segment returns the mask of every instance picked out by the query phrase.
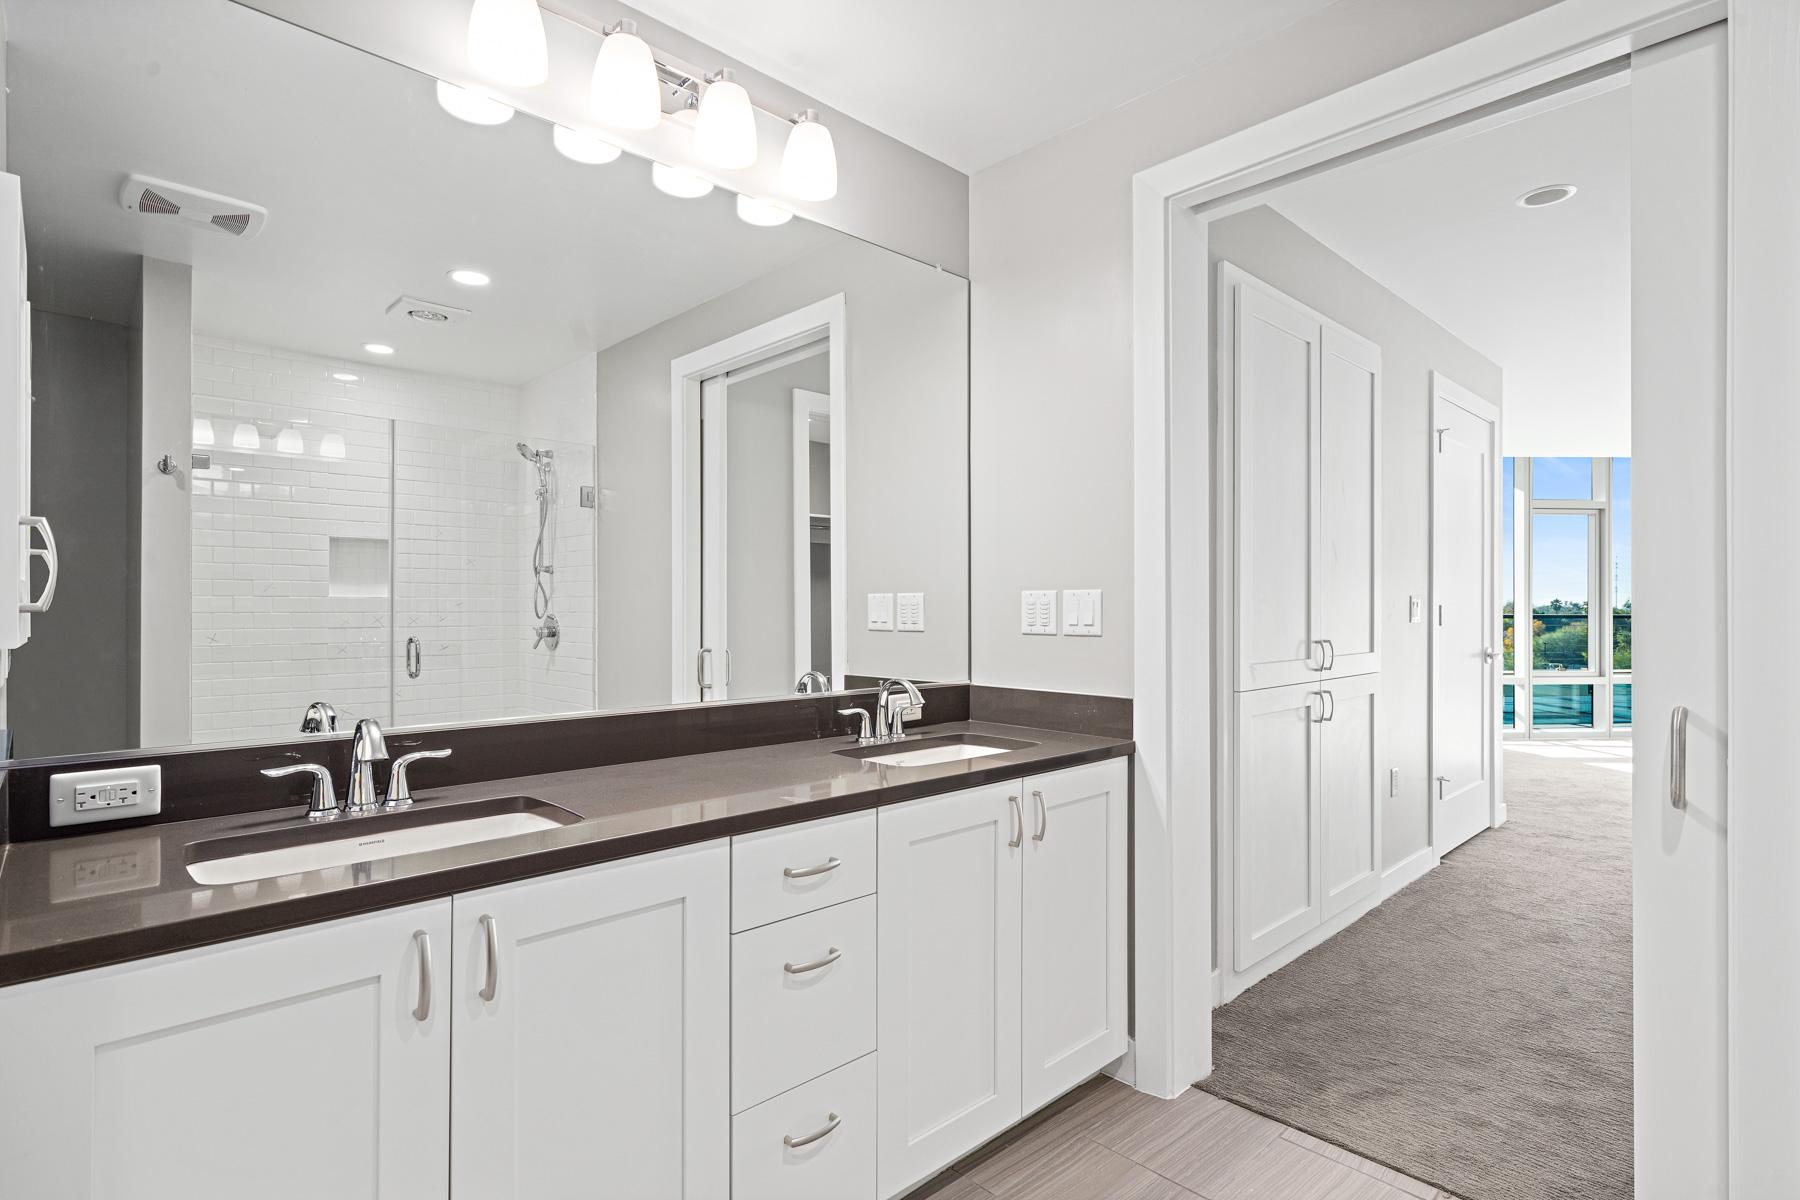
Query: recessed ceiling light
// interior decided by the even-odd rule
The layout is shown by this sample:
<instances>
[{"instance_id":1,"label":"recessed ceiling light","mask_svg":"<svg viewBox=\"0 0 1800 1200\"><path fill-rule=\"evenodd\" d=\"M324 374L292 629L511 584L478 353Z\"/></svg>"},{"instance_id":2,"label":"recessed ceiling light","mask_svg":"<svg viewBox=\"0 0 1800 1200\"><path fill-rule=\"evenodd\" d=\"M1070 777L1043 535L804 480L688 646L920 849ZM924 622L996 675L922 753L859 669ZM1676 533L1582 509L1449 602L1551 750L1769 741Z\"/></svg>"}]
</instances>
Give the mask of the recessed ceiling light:
<instances>
[{"instance_id":1,"label":"recessed ceiling light","mask_svg":"<svg viewBox=\"0 0 1800 1200\"><path fill-rule=\"evenodd\" d=\"M478 270L467 268L458 268L447 273L450 280L460 285L471 287L486 287L491 281L490 276Z\"/></svg>"},{"instance_id":2,"label":"recessed ceiling light","mask_svg":"<svg viewBox=\"0 0 1800 1200\"><path fill-rule=\"evenodd\" d=\"M370 354L385 356L394 354L395 350L392 346L384 344L371 342L363 344L363 349Z\"/></svg>"},{"instance_id":3,"label":"recessed ceiling light","mask_svg":"<svg viewBox=\"0 0 1800 1200\"><path fill-rule=\"evenodd\" d=\"M514 113L513 107L488 96L441 80L436 83L436 94L439 105L449 114L468 123L487 126L500 125L510 120Z\"/></svg>"},{"instance_id":4,"label":"recessed ceiling light","mask_svg":"<svg viewBox=\"0 0 1800 1200\"><path fill-rule=\"evenodd\" d=\"M361 377L355 373L344 371L331 372L331 378L336 381L346 383L359 382Z\"/></svg>"},{"instance_id":5,"label":"recessed ceiling light","mask_svg":"<svg viewBox=\"0 0 1800 1200\"><path fill-rule=\"evenodd\" d=\"M1557 204L1574 196L1578 189L1575 185L1559 184L1536 188L1520 196L1516 202L1521 208L1539 208Z\"/></svg>"},{"instance_id":6,"label":"recessed ceiling light","mask_svg":"<svg viewBox=\"0 0 1800 1200\"><path fill-rule=\"evenodd\" d=\"M556 150L573 161L588 165L602 165L618 159L622 152L620 148L593 134L576 130L559 124L553 126L553 144Z\"/></svg>"},{"instance_id":7,"label":"recessed ceiling light","mask_svg":"<svg viewBox=\"0 0 1800 1200\"><path fill-rule=\"evenodd\" d=\"M745 222L753 225L767 227L778 226L787 222L793 215L791 211L777 204L751 196L739 194L736 199L736 214Z\"/></svg>"},{"instance_id":8,"label":"recessed ceiling light","mask_svg":"<svg viewBox=\"0 0 1800 1200\"><path fill-rule=\"evenodd\" d=\"M660 190L669 195L679 198L697 198L705 196L713 190L713 183L690 171L654 161L652 168L653 183Z\"/></svg>"}]
</instances>

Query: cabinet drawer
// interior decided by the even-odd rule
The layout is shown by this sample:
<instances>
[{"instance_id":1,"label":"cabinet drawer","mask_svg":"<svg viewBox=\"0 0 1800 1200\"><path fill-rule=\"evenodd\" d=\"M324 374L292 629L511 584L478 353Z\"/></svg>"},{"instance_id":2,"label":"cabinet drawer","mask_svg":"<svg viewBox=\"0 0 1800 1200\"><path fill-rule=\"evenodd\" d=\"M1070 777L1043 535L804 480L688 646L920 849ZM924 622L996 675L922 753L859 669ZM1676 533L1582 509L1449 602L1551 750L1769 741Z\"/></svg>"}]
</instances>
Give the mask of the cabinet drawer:
<instances>
[{"instance_id":1,"label":"cabinet drawer","mask_svg":"<svg viewBox=\"0 0 1800 1200\"><path fill-rule=\"evenodd\" d=\"M732 1200L874 1200L877 1190L876 1153L876 1054L870 1054L734 1117L732 1133ZM830 1129L814 1140L804 1140Z\"/></svg>"},{"instance_id":2,"label":"cabinet drawer","mask_svg":"<svg viewBox=\"0 0 1800 1200\"><path fill-rule=\"evenodd\" d=\"M870 894L876 891L876 819L873 810L734 838L732 849L732 930L745 930Z\"/></svg>"},{"instance_id":3,"label":"cabinet drawer","mask_svg":"<svg viewBox=\"0 0 1800 1200\"><path fill-rule=\"evenodd\" d=\"M876 1045L876 899L867 897L734 936L732 954L732 1111L739 1112L872 1051Z\"/></svg>"}]
</instances>

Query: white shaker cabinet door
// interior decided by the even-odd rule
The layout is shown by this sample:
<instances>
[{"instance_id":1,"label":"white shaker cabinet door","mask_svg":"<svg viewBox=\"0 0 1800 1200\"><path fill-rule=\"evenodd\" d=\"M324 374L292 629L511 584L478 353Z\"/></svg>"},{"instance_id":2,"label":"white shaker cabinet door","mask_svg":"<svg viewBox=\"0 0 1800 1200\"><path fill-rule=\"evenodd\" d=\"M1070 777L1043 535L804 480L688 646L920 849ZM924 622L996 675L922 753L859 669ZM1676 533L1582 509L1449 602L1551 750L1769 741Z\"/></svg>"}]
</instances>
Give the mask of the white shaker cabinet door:
<instances>
[{"instance_id":1,"label":"white shaker cabinet door","mask_svg":"<svg viewBox=\"0 0 1800 1200\"><path fill-rule=\"evenodd\" d=\"M1319 843L1321 832L1317 725L1325 714L1323 693L1317 687L1301 686L1242 693L1236 697L1235 792L1233 811L1234 967L1241 972L1320 922Z\"/></svg>"},{"instance_id":2,"label":"white shaker cabinet door","mask_svg":"<svg viewBox=\"0 0 1800 1200\"><path fill-rule=\"evenodd\" d=\"M1321 813L1321 919L1328 919L1375 892L1380 878L1380 770L1377 739L1378 675L1324 681L1325 708L1319 729L1319 802Z\"/></svg>"},{"instance_id":3,"label":"white shaker cabinet door","mask_svg":"<svg viewBox=\"0 0 1800 1200\"><path fill-rule=\"evenodd\" d=\"M930 1175L1016 1121L1021 1114L1020 1070L1021 876L1026 832L1022 783L1017 781L882 808L878 814L879 1045L878 1126L880 1194L888 1198Z\"/></svg>"},{"instance_id":4,"label":"white shaker cabinet door","mask_svg":"<svg viewBox=\"0 0 1800 1200\"><path fill-rule=\"evenodd\" d=\"M730 1176L729 1049L729 849L717 841L456 896L451 1195L458 1200L537 1200L555 1197L647 1197L681 1200L726 1196Z\"/></svg>"},{"instance_id":5,"label":"white shaker cabinet door","mask_svg":"<svg viewBox=\"0 0 1800 1200\"><path fill-rule=\"evenodd\" d=\"M1269 292L1250 277L1230 269L1232 331L1227 356L1236 451L1234 460L1236 688L1250 690L1302 682L1317 675L1325 655L1315 641L1315 527L1319 518L1318 486L1320 354L1321 324L1315 316Z\"/></svg>"},{"instance_id":6,"label":"white shaker cabinet door","mask_svg":"<svg viewBox=\"0 0 1800 1200\"><path fill-rule=\"evenodd\" d=\"M1023 1109L1028 1113L1059 1096L1125 1052L1127 1034L1126 992L1128 760L1120 758L1029 778L1025 782L1027 831L1023 887Z\"/></svg>"},{"instance_id":7,"label":"white shaker cabinet door","mask_svg":"<svg viewBox=\"0 0 1800 1200\"><path fill-rule=\"evenodd\" d=\"M448 1187L450 901L443 900L0 990L0 1195L63 1200L318 1200L442 1200Z\"/></svg>"},{"instance_id":8,"label":"white shaker cabinet door","mask_svg":"<svg viewBox=\"0 0 1800 1200\"><path fill-rule=\"evenodd\" d=\"M1380 404L1380 348L1344 330L1327 324L1322 329L1319 478L1320 507L1313 586L1314 636L1323 652L1325 673L1341 677L1379 670Z\"/></svg>"}]
</instances>

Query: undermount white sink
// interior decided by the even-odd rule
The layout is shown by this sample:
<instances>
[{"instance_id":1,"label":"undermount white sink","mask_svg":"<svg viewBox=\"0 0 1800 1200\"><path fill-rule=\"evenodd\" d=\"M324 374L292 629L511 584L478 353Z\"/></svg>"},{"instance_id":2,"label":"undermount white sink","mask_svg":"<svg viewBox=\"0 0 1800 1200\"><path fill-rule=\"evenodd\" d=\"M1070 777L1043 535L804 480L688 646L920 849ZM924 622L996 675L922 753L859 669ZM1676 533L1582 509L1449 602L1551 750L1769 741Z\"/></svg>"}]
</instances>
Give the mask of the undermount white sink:
<instances>
[{"instance_id":1,"label":"undermount white sink","mask_svg":"<svg viewBox=\"0 0 1800 1200\"><path fill-rule=\"evenodd\" d=\"M864 757L864 762L887 766L902 767L920 767L973 759L1007 753L1007 749L973 744L960 743L915 749L889 754Z\"/></svg>"},{"instance_id":2,"label":"undermount white sink","mask_svg":"<svg viewBox=\"0 0 1800 1200\"><path fill-rule=\"evenodd\" d=\"M555 806L521 798L369 817L339 818L329 823L198 843L191 851L187 870L196 884L229 885L418 854L557 828L579 818ZM243 845L242 853L217 853Z\"/></svg>"}]
</instances>

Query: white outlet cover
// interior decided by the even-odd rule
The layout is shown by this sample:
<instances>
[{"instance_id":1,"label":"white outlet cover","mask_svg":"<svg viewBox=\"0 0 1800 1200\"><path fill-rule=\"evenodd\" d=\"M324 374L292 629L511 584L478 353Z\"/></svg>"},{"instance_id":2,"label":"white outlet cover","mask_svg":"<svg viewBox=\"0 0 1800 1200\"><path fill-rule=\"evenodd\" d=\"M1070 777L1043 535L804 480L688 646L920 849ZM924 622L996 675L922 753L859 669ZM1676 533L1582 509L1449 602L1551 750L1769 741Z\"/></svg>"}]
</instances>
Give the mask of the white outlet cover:
<instances>
[{"instance_id":1,"label":"white outlet cover","mask_svg":"<svg viewBox=\"0 0 1800 1200\"><path fill-rule=\"evenodd\" d=\"M1055 636L1057 632L1056 615L1056 592L1052 590L1026 590L1021 592L1021 633L1028 635Z\"/></svg>"},{"instance_id":2,"label":"white outlet cover","mask_svg":"<svg viewBox=\"0 0 1800 1200\"><path fill-rule=\"evenodd\" d=\"M127 767L53 774L50 780L49 823L53 827L120 820L153 815L160 812L161 798L160 766L152 763ZM133 803L75 811L75 789L135 784L138 788L138 799Z\"/></svg>"},{"instance_id":3,"label":"white outlet cover","mask_svg":"<svg viewBox=\"0 0 1800 1200\"><path fill-rule=\"evenodd\" d=\"M894 615L895 597L893 593L869 593L867 597L867 628L872 631L892 631L895 627Z\"/></svg>"},{"instance_id":4,"label":"white outlet cover","mask_svg":"<svg viewBox=\"0 0 1800 1200\"><path fill-rule=\"evenodd\" d=\"M897 610L896 627L899 632L923 632L925 628L925 593L898 593L896 597Z\"/></svg>"},{"instance_id":5,"label":"white outlet cover","mask_svg":"<svg viewBox=\"0 0 1800 1200\"><path fill-rule=\"evenodd\" d=\"M1088 636L1097 637L1103 635L1103 592L1099 589L1076 589L1064 591L1062 595L1063 622L1062 629L1063 636Z\"/></svg>"}]
</instances>

